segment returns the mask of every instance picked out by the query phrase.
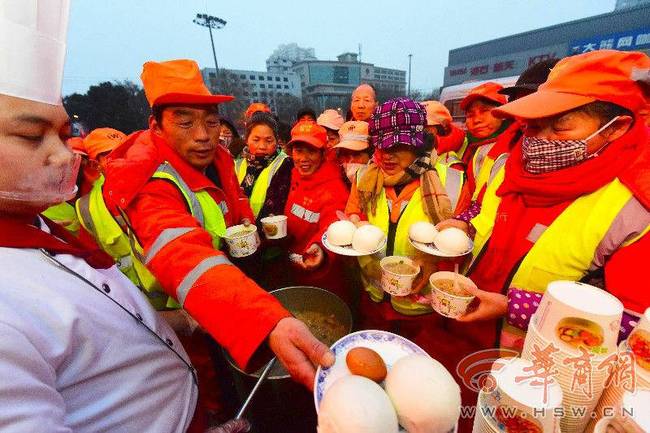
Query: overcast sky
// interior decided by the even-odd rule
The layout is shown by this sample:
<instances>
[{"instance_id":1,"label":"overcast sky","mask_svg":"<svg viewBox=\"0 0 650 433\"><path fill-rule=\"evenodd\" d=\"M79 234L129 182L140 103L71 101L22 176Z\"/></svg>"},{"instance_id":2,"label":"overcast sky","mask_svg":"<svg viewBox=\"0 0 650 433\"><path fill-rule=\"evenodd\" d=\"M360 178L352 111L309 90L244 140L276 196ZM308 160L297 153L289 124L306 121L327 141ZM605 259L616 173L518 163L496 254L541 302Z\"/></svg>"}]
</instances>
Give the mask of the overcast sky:
<instances>
[{"instance_id":1,"label":"overcast sky","mask_svg":"<svg viewBox=\"0 0 650 433\"><path fill-rule=\"evenodd\" d=\"M148 60L165 60L177 58L194 58L201 67L214 67L208 30L192 23L195 14L205 12L227 20L227 26L214 32L219 67L236 69L265 70L265 60L278 45L294 42L303 47L314 47L318 59L334 59L342 52L358 50L358 44L362 43L362 60L376 65L407 70L409 53L413 53L412 74L412 88L428 91L441 85L449 50L467 45L610 11L614 8L615 0L384 0L338 0L316 1L262 0L73 0L68 38L68 48L63 90L64 94L86 91L89 86L98 82L130 79L138 83L142 64Z\"/></svg>"}]
</instances>

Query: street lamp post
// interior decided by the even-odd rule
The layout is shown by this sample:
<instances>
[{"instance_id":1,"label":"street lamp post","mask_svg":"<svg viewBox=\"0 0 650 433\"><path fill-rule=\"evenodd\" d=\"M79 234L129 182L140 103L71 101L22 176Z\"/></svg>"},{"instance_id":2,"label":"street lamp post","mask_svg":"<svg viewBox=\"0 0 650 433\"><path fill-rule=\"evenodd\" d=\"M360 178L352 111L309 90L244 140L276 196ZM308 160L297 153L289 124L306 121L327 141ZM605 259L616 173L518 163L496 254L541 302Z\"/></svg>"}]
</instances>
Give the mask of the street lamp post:
<instances>
[{"instance_id":1,"label":"street lamp post","mask_svg":"<svg viewBox=\"0 0 650 433\"><path fill-rule=\"evenodd\" d=\"M216 72L216 76L218 76L219 71L215 48L213 38L212 29L218 29L222 28L226 25L226 21L220 18L206 14L197 14L195 19L192 19L194 23L204 27L207 27L209 30L210 37Z\"/></svg>"},{"instance_id":2,"label":"street lamp post","mask_svg":"<svg viewBox=\"0 0 650 433\"><path fill-rule=\"evenodd\" d=\"M411 66L412 54L408 54L409 61L408 72L408 85L407 96L410 97L411 89Z\"/></svg>"}]
</instances>

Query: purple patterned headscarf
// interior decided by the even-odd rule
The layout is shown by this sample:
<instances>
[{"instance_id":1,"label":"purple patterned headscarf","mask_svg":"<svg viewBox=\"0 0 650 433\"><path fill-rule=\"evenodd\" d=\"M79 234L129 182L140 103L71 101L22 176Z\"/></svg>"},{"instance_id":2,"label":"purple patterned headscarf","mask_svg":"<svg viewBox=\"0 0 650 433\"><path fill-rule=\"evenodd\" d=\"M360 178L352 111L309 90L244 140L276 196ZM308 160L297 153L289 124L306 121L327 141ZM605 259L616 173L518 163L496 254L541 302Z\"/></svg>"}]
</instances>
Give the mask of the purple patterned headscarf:
<instances>
[{"instance_id":1,"label":"purple patterned headscarf","mask_svg":"<svg viewBox=\"0 0 650 433\"><path fill-rule=\"evenodd\" d=\"M379 149L387 149L399 143L410 145L416 148L420 148L424 146L424 127L426 124L426 111L422 105L412 99L405 97L399 97L387 101L377 107L371 117L369 124L369 132L372 145Z\"/></svg>"}]
</instances>

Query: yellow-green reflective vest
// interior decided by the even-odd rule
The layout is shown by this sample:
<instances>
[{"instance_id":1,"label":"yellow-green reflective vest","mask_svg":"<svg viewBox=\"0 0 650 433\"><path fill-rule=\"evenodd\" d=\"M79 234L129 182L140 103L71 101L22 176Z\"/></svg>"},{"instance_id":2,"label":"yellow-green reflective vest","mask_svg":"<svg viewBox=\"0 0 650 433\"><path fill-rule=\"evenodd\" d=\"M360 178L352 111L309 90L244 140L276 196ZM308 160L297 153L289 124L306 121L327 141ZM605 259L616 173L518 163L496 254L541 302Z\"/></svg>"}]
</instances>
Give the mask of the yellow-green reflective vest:
<instances>
[{"instance_id":1,"label":"yellow-green reflective vest","mask_svg":"<svg viewBox=\"0 0 650 433\"><path fill-rule=\"evenodd\" d=\"M105 178L101 177L94 184L91 192L77 201L76 206L79 219L84 228L93 235L101 248L115 259L118 267L126 276L146 294L153 307L158 310L180 308L180 305L163 291L156 279L146 267L146 262L143 249L122 217L114 217L107 208L103 198L102 190ZM206 191L193 192L176 171L168 162L163 162L151 177L158 179L165 179L173 183L179 190L183 196L193 217L197 219L200 224L212 237L214 248L219 249L226 227L222 209L225 203L218 205Z\"/></svg>"},{"instance_id":2,"label":"yellow-green reflective vest","mask_svg":"<svg viewBox=\"0 0 650 433\"><path fill-rule=\"evenodd\" d=\"M413 258L421 254L409 243L408 232L411 225L420 221L427 221L431 222L424 210L420 188L417 188L402 213L397 224L393 254ZM387 254L385 249L372 256L363 256L358 258L361 271L362 282L366 291L373 301L380 302L385 294L381 288L381 270L379 262ZM367 214L370 223L382 229L383 233L388 234L390 218L390 205L383 189L378 199L375 214ZM406 315L418 315L432 312L430 305L417 303L410 297L401 297L391 296L391 304L396 311ZM357 185L366 169L362 167L357 174ZM426 295L432 290L427 284L420 294Z\"/></svg>"},{"instance_id":3,"label":"yellow-green reflective vest","mask_svg":"<svg viewBox=\"0 0 650 433\"><path fill-rule=\"evenodd\" d=\"M273 177L277 172L286 158L288 157L285 153L281 151L268 166L261 171L258 177L255 181L249 200L254 216L257 217L265 201L268 188ZM238 182L241 184L246 174L247 168L247 161L244 157L235 161L235 166Z\"/></svg>"},{"instance_id":4,"label":"yellow-green reflective vest","mask_svg":"<svg viewBox=\"0 0 650 433\"><path fill-rule=\"evenodd\" d=\"M446 158L443 160L439 158L435 165L435 168L442 184L445 188L451 202L451 208L453 212L456 208L461 194L461 192L465 179L465 172L452 167L453 165L462 164L462 161L452 152L447 154Z\"/></svg>"},{"instance_id":5,"label":"yellow-green reflective vest","mask_svg":"<svg viewBox=\"0 0 650 433\"><path fill-rule=\"evenodd\" d=\"M65 228L76 236L78 235L80 227L80 223L75 211L75 207L65 201L56 205L52 206L45 210L42 214L49 219Z\"/></svg>"},{"instance_id":6,"label":"yellow-green reflective vest","mask_svg":"<svg viewBox=\"0 0 650 433\"><path fill-rule=\"evenodd\" d=\"M617 217L632 197L631 191L616 179L596 191L578 198L570 205L547 227L542 227L541 233L517 269L509 286L542 294L550 282L560 280L579 281L590 271L597 249L612 227ZM496 193L504 178L506 168L501 166L490 181L483 200L481 212L471 222L476 230L470 271L484 250L493 231L500 200ZM524 332L508 325L504 322L502 329L502 342L511 342L523 337ZM650 230L648 226L636 236L622 244L621 248L633 243Z\"/></svg>"}]
</instances>

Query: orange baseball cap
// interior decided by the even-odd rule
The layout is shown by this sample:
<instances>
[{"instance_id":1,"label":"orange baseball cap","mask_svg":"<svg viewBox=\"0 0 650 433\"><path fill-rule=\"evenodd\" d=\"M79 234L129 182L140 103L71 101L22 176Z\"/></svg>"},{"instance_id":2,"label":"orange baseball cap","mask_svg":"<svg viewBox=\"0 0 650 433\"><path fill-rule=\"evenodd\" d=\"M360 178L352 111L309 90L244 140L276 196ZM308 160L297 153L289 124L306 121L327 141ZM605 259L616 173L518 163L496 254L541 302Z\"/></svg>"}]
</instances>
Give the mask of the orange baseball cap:
<instances>
[{"instance_id":1,"label":"orange baseball cap","mask_svg":"<svg viewBox=\"0 0 650 433\"><path fill-rule=\"evenodd\" d=\"M87 156L88 154L84 144L84 139L81 137L72 137L66 140L66 145L75 153L81 154Z\"/></svg>"},{"instance_id":2,"label":"orange baseball cap","mask_svg":"<svg viewBox=\"0 0 650 433\"><path fill-rule=\"evenodd\" d=\"M506 104L507 100L505 95L498 93L504 88L500 84L493 82L487 82L471 89L468 95L461 101L460 106L461 110L466 110L470 104L478 99L485 99L500 105Z\"/></svg>"},{"instance_id":3,"label":"orange baseball cap","mask_svg":"<svg viewBox=\"0 0 650 433\"><path fill-rule=\"evenodd\" d=\"M197 63L192 60L181 59L162 62L146 62L143 66L141 77L146 97L151 107L169 104L186 104L209 105L232 101L235 97L226 95L212 95L204 82Z\"/></svg>"},{"instance_id":4,"label":"orange baseball cap","mask_svg":"<svg viewBox=\"0 0 650 433\"><path fill-rule=\"evenodd\" d=\"M312 121L300 121L291 129L291 140L287 143L287 147L300 142L306 143L318 149L321 149L325 147L327 142L327 132L325 128Z\"/></svg>"},{"instance_id":5,"label":"orange baseball cap","mask_svg":"<svg viewBox=\"0 0 650 433\"><path fill-rule=\"evenodd\" d=\"M90 158L91 159L95 160L100 154L112 151L125 141L127 137L125 134L118 130L111 128L98 128L89 133L84 139L84 145Z\"/></svg>"},{"instance_id":6,"label":"orange baseball cap","mask_svg":"<svg viewBox=\"0 0 650 433\"><path fill-rule=\"evenodd\" d=\"M449 111L443 104L438 101L432 100L420 102L425 107L426 113L427 122L427 126L441 125L446 122L447 123L451 123L453 119Z\"/></svg>"},{"instance_id":7,"label":"orange baseball cap","mask_svg":"<svg viewBox=\"0 0 650 433\"><path fill-rule=\"evenodd\" d=\"M491 112L498 117L513 117L533 119L547 117L568 111L595 101L610 102L635 112L645 104L644 90L637 78L650 70L650 58L645 54L640 52L607 50L599 50L562 59L551 71L547 81L538 88L537 92L497 108Z\"/></svg>"},{"instance_id":8,"label":"orange baseball cap","mask_svg":"<svg viewBox=\"0 0 650 433\"><path fill-rule=\"evenodd\" d=\"M245 113L245 118L248 119L255 113L258 112L262 112L271 113L271 110L269 106L263 103L257 102L253 102L255 103L250 104Z\"/></svg>"},{"instance_id":9,"label":"orange baseball cap","mask_svg":"<svg viewBox=\"0 0 650 433\"><path fill-rule=\"evenodd\" d=\"M369 146L369 124L364 121L348 121L343 124L338 131L340 139L340 142L333 147L336 148L343 148L355 151L359 151L367 149Z\"/></svg>"}]
</instances>

